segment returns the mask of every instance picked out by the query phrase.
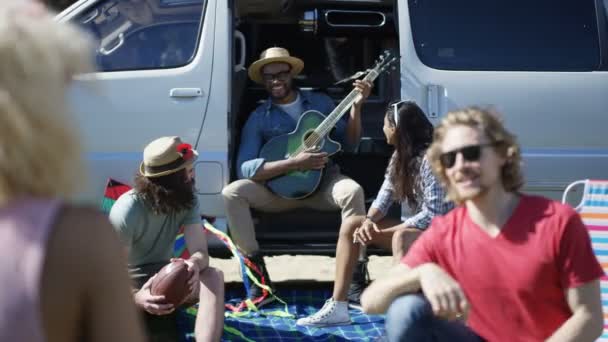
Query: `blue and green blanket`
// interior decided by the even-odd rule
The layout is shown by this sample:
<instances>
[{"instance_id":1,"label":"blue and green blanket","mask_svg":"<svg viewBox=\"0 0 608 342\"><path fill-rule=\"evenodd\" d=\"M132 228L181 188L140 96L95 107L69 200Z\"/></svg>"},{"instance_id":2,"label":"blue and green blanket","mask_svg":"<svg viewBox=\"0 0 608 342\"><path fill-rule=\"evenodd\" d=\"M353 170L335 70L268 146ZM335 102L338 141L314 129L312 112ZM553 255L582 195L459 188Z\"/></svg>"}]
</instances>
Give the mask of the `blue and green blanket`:
<instances>
[{"instance_id":1,"label":"blue and green blanket","mask_svg":"<svg viewBox=\"0 0 608 342\"><path fill-rule=\"evenodd\" d=\"M331 296L331 288L321 289L312 287L308 289L300 283L296 288L280 289L277 294L281 298L287 303L287 310L297 318L290 318L280 317L264 314L275 312L279 310L284 310L284 306L279 303L265 306L257 312L250 312L246 317L226 317L222 341L270 341L274 342L289 341L320 341L324 342L339 341L373 341L384 334L384 317L377 315L367 315L358 310L350 310L352 325L323 328L313 328L296 326L294 322L298 318L310 315L320 309L323 305L325 300ZM195 341L191 333L194 327L195 311L181 311L179 318L180 330L185 332L183 341ZM244 290L235 289L227 291L226 296L234 302L240 301Z\"/></svg>"}]
</instances>

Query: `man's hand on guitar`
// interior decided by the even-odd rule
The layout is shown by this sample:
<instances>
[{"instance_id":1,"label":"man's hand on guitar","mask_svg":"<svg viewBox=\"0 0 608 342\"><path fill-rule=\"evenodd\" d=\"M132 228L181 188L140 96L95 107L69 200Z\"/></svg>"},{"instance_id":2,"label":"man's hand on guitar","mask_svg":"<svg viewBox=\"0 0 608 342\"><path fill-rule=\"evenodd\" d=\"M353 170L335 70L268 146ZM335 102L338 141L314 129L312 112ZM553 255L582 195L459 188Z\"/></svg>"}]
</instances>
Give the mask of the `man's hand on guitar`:
<instances>
[{"instance_id":1,"label":"man's hand on guitar","mask_svg":"<svg viewBox=\"0 0 608 342\"><path fill-rule=\"evenodd\" d=\"M355 80L353 84L354 87L361 93L361 97L360 97L352 104L355 106L361 106L362 104L367 98L370 94L373 87L372 83L368 81Z\"/></svg>"},{"instance_id":2,"label":"man's hand on guitar","mask_svg":"<svg viewBox=\"0 0 608 342\"><path fill-rule=\"evenodd\" d=\"M294 157L289 157L296 169L301 171L317 169L322 169L327 164L328 160L328 154L324 152L319 153L311 152L303 152Z\"/></svg>"}]
</instances>

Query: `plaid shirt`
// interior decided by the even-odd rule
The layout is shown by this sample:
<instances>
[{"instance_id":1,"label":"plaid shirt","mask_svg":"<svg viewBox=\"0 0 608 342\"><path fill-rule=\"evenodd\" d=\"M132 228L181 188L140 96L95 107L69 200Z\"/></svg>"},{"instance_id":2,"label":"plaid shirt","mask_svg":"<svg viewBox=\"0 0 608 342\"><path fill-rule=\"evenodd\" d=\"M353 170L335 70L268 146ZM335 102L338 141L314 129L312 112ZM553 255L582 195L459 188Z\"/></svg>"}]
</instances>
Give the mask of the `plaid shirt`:
<instances>
[{"instance_id":1,"label":"plaid shirt","mask_svg":"<svg viewBox=\"0 0 608 342\"><path fill-rule=\"evenodd\" d=\"M446 201L446 193L433 173L430 165L425 157L420 164L420 176L418 181L421 182L419 189L422 189L422 194L416 194L418 203L417 208L411 208L415 214L405 219L404 223L409 227L414 227L420 229L424 229L428 227L433 217L440 215L444 215L454 207L452 201ZM390 178L390 172L388 172L392 166L395 158L395 154L393 154L386 173L384 181L378 194L371 207L378 209L385 215L390 207L396 200L394 196L394 187ZM403 210L403 204L408 205L402 202L402 212Z\"/></svg>"}]
</instances>

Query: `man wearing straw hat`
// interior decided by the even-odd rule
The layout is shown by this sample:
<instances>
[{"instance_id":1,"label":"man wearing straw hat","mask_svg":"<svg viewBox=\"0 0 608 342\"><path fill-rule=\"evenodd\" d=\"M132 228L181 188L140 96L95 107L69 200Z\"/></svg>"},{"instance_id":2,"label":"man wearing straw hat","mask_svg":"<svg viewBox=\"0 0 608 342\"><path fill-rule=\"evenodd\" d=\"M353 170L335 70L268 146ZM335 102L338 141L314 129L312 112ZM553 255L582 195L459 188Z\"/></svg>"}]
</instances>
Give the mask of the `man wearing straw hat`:
<instances>
[{"instance_id":1,"label":"man wearing straw hat","mask_svg":"<svg viewBox=\"0 0 608 342\"><path fill-rule=\"evenodd\" d=\"M188 266L190 294L185 303L200 303L195 329L195 334L198 341L219 341L223 327L224 285L222 272L209 266L209 257L207 251L207 243L201 221L199 205L194 186L195 180L193 165L199 155L193 148L178 137L160 137L147 145L144 150L139 172L136 176L134 188L119 197L110 212L110 220L127 248L129 270L135 285L134 298L136 305L144 311L146 327L152 341L179 341L173 304L166 303L163 296L155 296L150 293L151 278L172 259L174 242L180 228L184 226L184 235L187 247L192 257L185 261Z\"/></svg>"},{"instance_id":2,"label":"man wearing straw hat","mask_svg":"<svg viewBox=\"0 0 608 342\"><path fill-rule=\"evenodd\" d=\"M258 156L262 146L271 138L292 132L296 127L297 121L302 113L308 110L316 110L326 115L334 109L335 105L328 95L321 93L301 90L293 86L293 80L302 70L305 64L302 60L289 54L288 50L280 47L271 47L262 52L260 58L249 67L248 74L252 81L264 86L269 96L268 100L256 108L249 117L241 133L241 141L237 157L237 168L238 180L226 186L222 192L226 205L226 211L232 237L237 245L261 271L268 284L271 284L265 266L262 253L256 240L250 208L268 212L278 212L303 207L325 210L341 209L342 219L355 215L365 215L364 196L362 187L351 179L341 174L335 165L328 164L328 157L326 153L307 152L286 160L267 162ZM312 196L299 200L284 199L270 192L262 183L266 180L294 170L320 169L326 167L326 175L318 191ZM331 137L348 148L358 144L361 132L361 106L370 93L372 84L357 80L352 84L362 95L353 105L349 115L344 115L338 123ZM261 288L252 283L249 293L252 300L263 295Z\"/></svg>"}]
</instances>

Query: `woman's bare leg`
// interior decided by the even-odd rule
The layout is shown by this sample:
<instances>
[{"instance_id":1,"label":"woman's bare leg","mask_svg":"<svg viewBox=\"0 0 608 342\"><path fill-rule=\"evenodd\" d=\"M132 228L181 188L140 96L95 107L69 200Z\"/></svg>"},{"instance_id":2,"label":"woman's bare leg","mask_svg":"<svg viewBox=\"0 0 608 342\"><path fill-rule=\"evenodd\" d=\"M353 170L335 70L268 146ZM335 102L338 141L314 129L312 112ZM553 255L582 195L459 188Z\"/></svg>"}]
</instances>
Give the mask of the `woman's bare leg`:
<instances>
[{"instance_id":1,"label":"woman's bare leg","mask_svg":"<svg viewBox=\"0 0 608 342\"><path fill-rule=\"evenodd\" d=\"M197 341L219 341L223 332L224 320L224 277L221 271L210 266L201 273L200 284L200 301L199 308L195 324L195 336Z\"/></svg>"},{"instance_id":2,"label":"woman's bare leg","mask_svg":"<svg viewBox=\"0 0 608 342\"><path fill-rule=\"evenodd\" d=\"M347 295L348 287L352 279L352 275L359 253L360 245L357 243L353 243L353 234L356 229L361 226L366 217L363 216L353 216L344 220L341 225L336 250L336 263L335 278L333 294L333 299L337 301L346 301Z\"/></svg>"},{"instance_id":3,"label":"woman's bare leg","mask_svg":"<svg viewBox=\"0 0 608 342\"><path fill-rule=\"evenodd\" d=\"M392 247L393 259L395 264L399 263L414 242L420 235L423 231L419 229L413 228L403 228L394 232L392 239Z\"/></svg>"},{"instance_id":4,"label":"woman's bare leg","mask_svg":"<svg viewBox=\"0 0 608 342\"><path fill-rule=\"evenodd\" d=\"M358 258L361 245L353 242L353 236L355 229L359 228L365 219L365 216L353 216L343 221L340 229L336 252L336 266L333 295L332 298L337 301L346 301L348 288L352 280L352 276L355 265ZM390 250L392 245L392 237L394 230L393 226L398 225L399 221L388 219L382 219L377 224L382 233L375 235L372 244Z\"/></svg>"}]
</instances>

